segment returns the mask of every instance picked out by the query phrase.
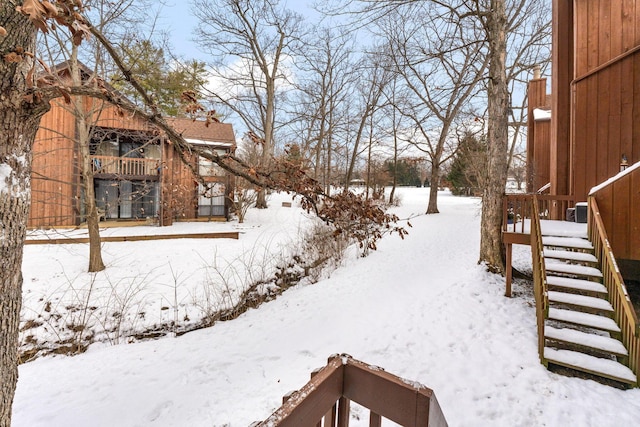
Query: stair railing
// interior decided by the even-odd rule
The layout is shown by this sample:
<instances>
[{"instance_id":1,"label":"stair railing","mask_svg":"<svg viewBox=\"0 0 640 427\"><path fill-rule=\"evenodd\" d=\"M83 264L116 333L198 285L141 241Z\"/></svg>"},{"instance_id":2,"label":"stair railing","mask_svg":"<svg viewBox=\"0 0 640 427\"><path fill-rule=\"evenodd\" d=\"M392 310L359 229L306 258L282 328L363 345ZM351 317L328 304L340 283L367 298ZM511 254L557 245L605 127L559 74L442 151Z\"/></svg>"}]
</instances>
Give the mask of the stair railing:
<instances>
[{"instance_id":1,"label":"stair railing","mask_svg":"<svg viewBox=\"0 0 640 427\"><path fill-rule=\"evenodd\" d=\"M250 427L348 427L350 415L350 401L355 402L370 410L369 425L373 427L381 427L383 417L405 427L447 427L447 423L439 404L432 390L420 384L402 379L385 371L381 368L368 365L345 354L331 356L326 366L313 372L310 380L301 390L288 393L283 399L283 405L265 421L253 423Z\"/></svg>"},{"instance_id":2,"label":"stair railing","mask_svg":"<svg viewBox=\"0 0 640 427\"><path fill-rule=\"evenodd\" d=\"M531 247L533 266L534 290L534 294L536 305L536 312L538 336L538 348L540 360L544 363L544 324L545 320L548 315L548 301L547 282L544 255L544 248L542 238L538 197L535 194L532 198L531 233Z\"/></svg>"},{"instance_id":3,"label":"stair railing","mask_svg":"<svg viewBox=\"0 0 640 427\"><path fill-rule=\"evenodd\" d=\"M640 365L640 325L612 251L595 197L591 196L588 199L588 228L589 238L595 249L595 255L599 261L603 276L603 283L607 289L611 304L615 310L614 319L621 330L621 340L629 352L629 367L637 378ZM640 380L637 385L640 386Z\"/></svg>"}]
</instances>

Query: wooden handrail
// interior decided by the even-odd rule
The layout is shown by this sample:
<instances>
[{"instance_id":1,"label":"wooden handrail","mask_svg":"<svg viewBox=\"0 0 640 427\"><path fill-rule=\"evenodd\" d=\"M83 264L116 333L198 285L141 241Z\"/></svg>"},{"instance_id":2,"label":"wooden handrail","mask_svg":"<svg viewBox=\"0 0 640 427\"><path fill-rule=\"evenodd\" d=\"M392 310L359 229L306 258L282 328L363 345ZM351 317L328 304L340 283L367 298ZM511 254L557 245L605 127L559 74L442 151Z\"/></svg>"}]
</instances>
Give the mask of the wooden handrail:
<instances>
[{"instance_id":1,"label":"wooden handrail","mask_svg":"<svg viewBox=\"0 0 640 427\"><path fill-rule=\"evenodd\" d=\"M614 319L620 328L622 342L629 351L629 367L637 377L640 366L640 329L637 315L631 302L623 279L616 263L600 213L595 196L589 196L588 201L588 231L590 239L595 249L595 254L599 261L603 276L603 283L607 289L611 304L615 310Z\"/></svg>"},{"instance_id":2,"label":"wooden handrail","mask_svg":"<svg viewBox=\"0 0 640 427\"><path fill-rule=\"evenodd\" d=\"M283 398L283 405L266 420L251 425L257 427L316 427L320 425L327 427L348 427L351 400L371 410L370 426L379 427L383 417L405 427L446 427L447 423L433 391L419 384L407 381L386 372L380 368L371 366L356 360L347 355L332 355L325 367L313 373L310 381L301 390L290 393Z\"/></svg>"},{"instance_id":3,"label":"wooden handrail","mask_svg":"<svg viewBox=\"0 0 640 427\"><path fill-rule=\"evenodd\" d=\"M92 165L94 174L130 175L141 176L158 176L160 169L160 160L156 159L125 157L103 156L92 156Z\"/></svg>"},{"instance_id":4,"label":"wooden handrail","mask_svg":"<svg viewBox=\"0 0 640 427\"><path fill-rule=\"evenodd\" d=\"M548 315L548 297L546 273L544 257L544 249L541 230L538 196L533 195L532 200L531 233L531 248L533 264L534 288L534 295L536 303L536 311L538 338L538 348L540 360L544 363L544 322Z\"/></svg>"},{"instance_id":5,"label":"wooden handrail","mask_svg":"<svg viewBox=\"0 0 640 427\"><path fill-rule=\"evenodd\" d=\"M538 200L539 209L538 214L539 219L563 219L567 208L573 207L576 201L574 196L570 195L529 194L507 194L503 199L503 232L526 233L525 224L525 220L530 220L532 217L532 201L534 197Z\"/></svg>"}]
</instances>

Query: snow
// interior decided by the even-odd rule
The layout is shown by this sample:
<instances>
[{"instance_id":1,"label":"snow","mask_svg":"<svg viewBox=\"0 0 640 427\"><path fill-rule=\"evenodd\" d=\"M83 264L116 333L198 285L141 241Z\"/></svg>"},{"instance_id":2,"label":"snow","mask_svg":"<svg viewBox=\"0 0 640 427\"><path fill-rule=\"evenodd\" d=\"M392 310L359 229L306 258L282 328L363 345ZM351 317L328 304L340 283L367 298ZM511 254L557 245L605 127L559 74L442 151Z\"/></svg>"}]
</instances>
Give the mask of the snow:
<instances>
[{"instance_id":1,"label":"snow","mask_svg":"<svg viewBox=\"0 0 640 427\"><path fill-rule=\"evenodd\" d=\"M10 191L15 185L12 175L13 175L13 169L7 164L2 163L0 166L0 193L6 193Z\"/></svg>"},{"instance_id":2,"label":"snow","mask_svg":"<svg viewBox=\"0 0 640 427\"><path fill-rule=\"evenodd\" d=\"M615 175L609 179L598 185L593 187L590 191L588 195L592 196L600 190L612 184L616 181L638 169L640 169L640 162L636 162L636 163L628 167L624 170Z\"/></svg>"},{"instance_id":3,"label":"snow","mask_svg":"<svg viewBox=\"0 0 640 427\"><path fill-rule=\"evenodd\" d=\"M536 121L543 121L550 120L551 118L551 110L547 109L534 108L533 113L535 122Z\"/></svg>"},{"instance_id":4,"label":"snow","mask_svg":"<svg viewBox=\"0 0 640 427\"><path fill-rule=\"evenodd\" d=\"M544 249L544 257L547 258L563 259L581 262L587 262L594 263L598 262L597 258L592 254L580 252L558 250L548 249Z\"/></svg>"},{"instance_id":5,"label":"snow","mask_svg":"<svg viewBox=\"0 0 640 427\"><path fill-rule=\"evenodd\" d=\"M599 298L553 291L548 291L548 297L550 301L586 307L592 308L605 311L613 311L613 308L607 300Z\"/></svg>"},{"instance_id":6,"label":"snow","mask_svg":"<svg viewBox=\"0 0 640 427\"><path fill-rule=\"evenodd\" d=\"M547 284L550 285L593 292L607 293L606 287L602 284L597 282L581 279L577 279L558 276L547 275Z\"/></svg>"},{"instance_id":7,"label":"snow","mask_svg":"<svg viewBox=\"0 0 640 427\"><path fill-rule=\"evenodd\" d=\"M542 240L544 245L547 246L561 247L583 249L594 250L593 245L587 240L581 238L573 237L563 237L547 236L543 235Z\"/></svg>"},{"instance_id":8,"label":"snow","mask_svg":"<svg viewBox=\"0 0 640 427\"><path fill-rule=\"evenodd\" d=\"M602 277L602 273L599 269L592 267L574 264L568 264L560 260L552 259L545 259L546 266L546 270L561 273L595 277Z\"/></svg>"},{"instance_id":9,"label":"snow","mask_svg":"<svg viewBox=\"0 0 640 427\"><path fill-rule=\"evenodd\" d=\"M591 327L607 331L620 332L620 329L613 319L607 317L581 312L550 307L548 312L549 320L557 320Z\"/></svg>"},{"instance_id":10,"label":"snow","mask_svg":"<svg viewBox=\"0 0 640 427\"><path fill-rule=\"evenodd\" d=\"M586 354L565 350L558 350L550 348L545 348L544 351L545 358L570 366L582 366L594 372L603 372L613 377L625 379L629 381L636 381L636 377L630 369L621 364L611 360L590 356ZM613 419L615 420L615 414Z\"/></svg>"},{"instance_id":11,"label":"snow","mask_svg":"<svg viewBox=\"0 0 640 427\"><path fill-rule=\"evenodd\" d=\"M395 236L385 237L366 259L349 255L343 266L315 284L303 283L234 320L180 336L119 345L95 344L79 356L47 356L22 365L14 405L13 427L61 426L245 426L268 417L279 405L286 392L303 387L313 369L325 365L330 354L343 353L433 389L450 426L604 426L635 425L640 417L640 390L620 390L587 380L550 373L538 360L534 301L528 286L516 282L514 298L504 298L504 278L489 274L478 264L480 208L478 199L453 197L442 191L439 198L440 215L424 215L429 189L401 189L402 206L394 210L402 219L412 217L408 236L403 240ZM169 240L104 244L108 267L101 277L109 275L115 285L122 278L150 277L147 288L160 281L168 291L152 290L173 301L173 278L167 265L180 274L179 291L207 278L203 264L210 264L214 251L220 261L236 259L257 245L285 251L292 240L309 220L298 207L252 211L240 240ZM38 310L38 299L30 296L71 286L63 277L86 279L87 245L30 245L24 250L25 310ZM356 407L350 426L368 426L365 411ZM206 224L207 232L235 224ZM524 264L531 261L522 258L515 263Z\"/></svg>"},{"instance_id":12,"label":"snow","mask_svg":"<svg viewBox=\"0 0 640 427\"><path fill-rule=\"evenodd\" d=\"M621 342L606 336L602 336L566 328L556 328L549 326L545 326L545 337L553 339L578 344L584 346L602 350L608 352L623 355L628 355L628 351Z\"/></svg>"}]
</instances>

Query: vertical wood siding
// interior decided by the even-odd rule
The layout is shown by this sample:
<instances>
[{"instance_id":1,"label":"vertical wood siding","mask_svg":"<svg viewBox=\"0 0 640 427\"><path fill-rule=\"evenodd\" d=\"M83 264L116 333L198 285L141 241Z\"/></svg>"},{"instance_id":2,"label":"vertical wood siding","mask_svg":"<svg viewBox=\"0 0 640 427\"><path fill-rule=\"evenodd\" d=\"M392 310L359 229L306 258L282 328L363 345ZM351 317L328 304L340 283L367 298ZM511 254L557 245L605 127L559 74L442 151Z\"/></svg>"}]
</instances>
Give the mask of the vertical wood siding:
<instances>
[{"instance_id":1,"label":"vertical wood siding","mask_svg":"<svg viewBox=\"0 0 640 427\"><path fill-rule=\"evenodd\" d=\"M78 226L80 219L81 183L77 157L75 119L69 106L54 100L51 110L42 118L33 149L32 188L32 204L28 226L33 228L60 227ZM171 146L167 144L164 150L162 181L162 212L164 225L170 225L173 218L192 219L197 218L197 186L192 172L180 159ZM101 105L101 101L86 100L87 112L91 107L100 112L95 124L102 127L153 132L155 128L139 118L109 105Z\"/></svg>"},{"instance_id":2,"label":"vertical wood siding","mask_svg":"<svg viewBox=\"0 0 640 427\"><path fill-rule=\"evenodd\" d=\"M608 235L613 251L617 259L640 260L640 224L638 220L640 209L640 168L635 170L621 177L612 184L601 189L595 195L603 222Z\"/></svg>"},{"instance_id":3,"label":"vertical wood siding","mask_svg":"<svg viewBox=\"0 0 640 427\"><path fill-rule=\"evenodd\" d=\"M70 226L74 225L77 214L77 196L79 195L75 179L77 175L75 156L75 128L73 116L66 107L54 101L51 110L42 118L33 149L32 184L32 203L28 226L33 227L48 227L57 225Z\"/></svg>"},{"instance_id":4,"label":"vertical wood siding","mask_svg":"<svg viewBox=\"0 0 640 427\"><path fill-rule=\"evenodd\" d=\"M621 59L616 58L640 44L640 9L633 0L583 0L573 2L575 53L572 116L573 128L572 143L571 192L580 200L584 200L592 187L610 178L618 172L623 153L632 164L640 160L640 52L633 53Z\"/></svg>"},{"instance_id":5,"label":"vertical wood siding","mask_svg":"<svg viewBox=\"0 0 640 427\"><path fill-rule=\"evenodd\" d=\"M547 102L546 86L547 78L530 80L528 87L528 132L527 163L528 167L527 188L528 192L535 192L543 186L550 182L550 120L535 121L533 111L537 108L548 107Z\"/></svg>"}]
</instances>

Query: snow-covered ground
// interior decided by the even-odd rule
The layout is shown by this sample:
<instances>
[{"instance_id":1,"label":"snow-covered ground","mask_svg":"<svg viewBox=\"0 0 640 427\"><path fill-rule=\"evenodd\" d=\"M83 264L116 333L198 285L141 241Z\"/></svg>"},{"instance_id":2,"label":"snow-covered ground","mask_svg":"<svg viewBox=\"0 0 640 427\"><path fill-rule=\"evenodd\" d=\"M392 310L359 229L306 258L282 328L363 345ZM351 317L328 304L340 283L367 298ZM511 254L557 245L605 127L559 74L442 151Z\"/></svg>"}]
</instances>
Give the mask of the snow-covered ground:
<instances>
[{"instance_id":1,"label":"snow-covered ground","mask_svg":"<svg viewBox=\"0 0 640 427\"><path fill-rule=\"evenodd\" d=\"M487 273L477 264L479 246L479 199L451 197L448 193L440 193L440 214L414 217L405 241L393 235L378 243L378 250L366 258L351 257L331 277L314 284L299 285L256 310L250 310L235 320L174 338L111 346L106 344L93 344L86 353L74 357L44 357L22 365L15 399L13 426L248 426L251 422L264 419L280 405L282 395L307 383L310 371L325 364L329 354L344 353L433 389L450 426L599 426L637 425L640 419L640 390L621 391L589 380L569 378L549 372L537 360L535 313L530 291L516 284L514 298L504 298L504 279ZM161 240L152 242L105 243L107 270L103 275L113 278L101 283L127 289L123 278L147 277L145 289L161 282L167 290L165 306L173 307L175 300L188 298L191 288L208 277L206 271L214 255L229 254L231 260L244 253L266 252L251 245L285 248L309 219L297 207L253 211L239 240ZM26 311L41 312L45 298L86 277L86 245L27 246L24 265ZM402 189L402 206L395 209L401 219L424 212L427 200L427 189ZM355 411L351 426L369 425L363 410ZM528 248L517 248L518 264L526 268ZM207 232L234 224L208 224ZM188 297L172 297L176 288Z\"/></svg>"}]
</instances>

